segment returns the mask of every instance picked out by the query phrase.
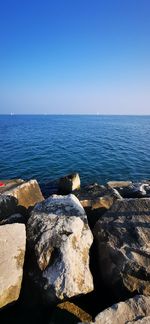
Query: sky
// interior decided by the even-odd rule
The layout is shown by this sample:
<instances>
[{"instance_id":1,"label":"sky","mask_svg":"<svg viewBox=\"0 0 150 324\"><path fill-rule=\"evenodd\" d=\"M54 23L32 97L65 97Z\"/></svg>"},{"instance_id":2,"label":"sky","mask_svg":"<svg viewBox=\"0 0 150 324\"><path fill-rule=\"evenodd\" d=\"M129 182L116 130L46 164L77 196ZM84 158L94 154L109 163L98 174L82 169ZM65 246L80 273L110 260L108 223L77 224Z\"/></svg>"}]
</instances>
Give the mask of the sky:
<instances>
[{"instance_id":1,"label":"sky","mask_svg":"<svg viewBox=\"0 0 150 324\"><path fill-rule=\"evenodd\" d=\"M144 0L15 0L0 0L0 114L6 114L13 112L17 114L97 114L150 114L150 0Z\"/></svg>"}]
</instances>

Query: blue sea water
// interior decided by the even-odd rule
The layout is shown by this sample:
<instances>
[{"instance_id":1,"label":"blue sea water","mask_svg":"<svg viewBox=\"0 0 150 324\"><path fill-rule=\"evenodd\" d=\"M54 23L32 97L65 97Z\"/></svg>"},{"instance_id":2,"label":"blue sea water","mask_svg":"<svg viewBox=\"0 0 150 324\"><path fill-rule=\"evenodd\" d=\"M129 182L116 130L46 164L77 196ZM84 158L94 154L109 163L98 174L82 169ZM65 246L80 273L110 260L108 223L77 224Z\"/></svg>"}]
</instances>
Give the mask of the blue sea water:
<instances>
[{"instance_id":1,"label":"blue sea water","mask_svg":"<svg viewBox=\"0 0 150 324\"><path fill-rule=\"evenodd\" d=\"M109 180L127 180L129 179L138 181L142 179L150 179L150 116L94 116L89 115L85 116L75 115L42 115L15 115L11 116L1 115L0 118L0 179L17 178L21 178L26 179L35 178L41 183L55 180L62 176L76 171L80 173L82 184L90 183L94 182L105 183Z\"/></svg>"}]
</instances>

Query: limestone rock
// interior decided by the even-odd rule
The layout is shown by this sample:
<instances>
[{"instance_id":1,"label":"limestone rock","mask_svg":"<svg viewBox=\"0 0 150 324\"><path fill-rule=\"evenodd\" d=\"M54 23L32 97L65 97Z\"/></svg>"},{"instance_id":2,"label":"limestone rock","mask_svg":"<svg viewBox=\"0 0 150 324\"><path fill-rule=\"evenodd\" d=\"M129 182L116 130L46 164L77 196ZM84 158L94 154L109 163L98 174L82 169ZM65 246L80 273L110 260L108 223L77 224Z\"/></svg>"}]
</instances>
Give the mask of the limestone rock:
<instances>
[{"instance_id":1,"label":"limestone rock","mask_svg":"<svg viewBox=\"0 0 150 324\"><path fill-rule=\"evenodd\" d=\"M144 318L140 319L133 321L129 321L128 324L150 324L150 316L145 316L147 317L142 317Z\"/></svg>"},{"instance_id":2,"label":"limestone rock","mask_svg":"<svg viewBox=\"0 0 150 324\"><path fill-rule=\"evenodd\" d=\"M93 290L93 279L89 269L89 250L93 240L92 234L85 220L86 215L82 207L75 196L71 195L65 197L57 196L48 199L35 207L29 220L27 226L27 240L31 258L28 271L30 279L41 293L44 302L49 303L55 302L81 294L87 293Z\"/></svg>"},{"instance_id":3,"label":"limestone rock","mask_svg":"<svg viewBox=\"0 0 150 324\"><path fill-rule=\"evenodd\" d=\"M142 324L146 322L138 322L138 320L145 317L150 315L150 297L147 297L140 295L135 296L135 297L125 301L126 302L120 302L105 310L98 315L96 317L94 323L97 324L124 324L131 323L131 320L133 324L134 323Z\"/></svg>"},{"instance_id":4,"label":"limestone rock","mask_svg":"<svg viewBox=\"0 0 150 324\"><path fill-rule=\"evenodd\" d=\"M80 188L80 178L78 173L73 173L75 174L71 174L64 177L60 178L59 183L59 190L63 193L70 193L74 191L75 190Z\"/></svg>"},{"instance_id":5,"label":"limestone rock","mask_svg":"<svg viewBox=\"0 0 150 324\"><path fill-rule=\"evenodd\" d=\"M87 217L84 209L75 195L71 194L65 196L59 195L53 195L42 202L37 204L34 208L32 214L33 215L34 213L39 214L42 216L42 214L53 214L58 216L62 216L65 215L66 217L73 216L77 216L81 218L87 222Z\"/></svg>"},{"instance_id":6,"label":"limestone rock","mask_svg":"<svg viewBox=\"0 0 150 324\"><path fill-rule=\"evenodd\" d=\"M134 183L127 181L128 182L123 182L119 181L121 182L108 182L108 187L111 187L116 189L123 198L137 198L150 197L150 185L149 181L145 181Z\"/></svg>"},{"instance_id":7,"label":"limestone rock","mask_svg":"<svg viewBox=\"0 0 150 324\"><path fill-rule=\"evenodd\" d=\"M111 188L106 188L105 186L95 183L84 187L79 191L75 192L76 195L80 202L84 208L90 207L91 209L95 209L104 208L109 209L116 199L120 199L122 198L119 194L118 192Z\"/></svg>"},{"instance_id":8,"label":"limestone rock","mask_svg":"<svg viewBox=\"0 0 150 324\"><path fill-rule=\"evenodd\" d=\"M108 187L115 188L120 188L123 187L121 188L130 187L128 186L132 185L132 181L110 181L108 182L107 183Z\"/></svg>"},{"instance_id":9,"label":"limestone rock","mask_svg":"<svg viewBox=\"0 0 150 324\"><path fill-rule=\"evenodd\" d=\"M17 206L18 202L16 198L9 196L4 195L0 195L0 221L7 219L8 217L17 212Z\"/></svg>"},{"instance_id":10,"label":"limestone rock","mask_svg":"<svg viewBox=\"0 0 150 324\"><path fill-rule=\"evenodd\" d=\"M0 194L1 194L8 190L12 189L21 184L24 183L24 180L20 179L13 179L9 180L0 180L0 182L4 185L0 186Z\"/></svg>"},{"instance_id":11,"label":"limestone rock","mask_svg":"<svg viewBox=\"0 0 150 324\"><path fill-rule=\"evenodd\" d=\"M25 228L24 224L13 224L9 225L0 226L0 308L1 308L10 303L18 299L20 292L23 272L23 268L25 249L26 236L25 232Z\"/></svg>"},{"instance_id":12,"label":"limestone rock","mask_svg":"<svg viewBox=\"0 0 150 324\"><path fill-rule=\"evenodd\" d=\"M150 295L150 223L149 225L150 217L150 201L149 197L144 199L129 199L117 200L113 205L110 210L105 213L98 221L95 226L93 231L96 241L98 253L98 260L100 273L102 280L114 290L119 292L123 287L131 292L138 291L138 292L146 295Z\"/></svg>"},{"instance_id":13,"label":"limestone rock","mask_svg":"<svg viewBox=\"0 0 150 324\"><path fill-rule=\"evenodd\" d=\"M35 205L35 204L44 200L44 198L42 194L39 186L36 180L29 180L31 181L24 182L14 187L7 189L7 185L6 188L6 190L1 194L9 195L14 197L17 198L18 202L18 205L28 208Z\"/></svg>"}]
</instances>

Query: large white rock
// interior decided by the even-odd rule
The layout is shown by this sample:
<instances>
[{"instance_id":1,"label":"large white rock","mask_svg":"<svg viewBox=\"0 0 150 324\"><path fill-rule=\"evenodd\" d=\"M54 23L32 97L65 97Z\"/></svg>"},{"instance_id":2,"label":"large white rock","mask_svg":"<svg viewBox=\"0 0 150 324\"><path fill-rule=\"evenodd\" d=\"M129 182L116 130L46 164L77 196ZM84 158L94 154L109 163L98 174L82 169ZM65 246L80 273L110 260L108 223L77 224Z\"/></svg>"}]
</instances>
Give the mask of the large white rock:
<instances>
[{"instance_id":1,"label":"large white rock","mask_svg":"<svg viewBox=\"0 0 150 324\"><path fill-rule=\"evenodd\" d=\"M23 270L24 259L26 239L25 226L24 224L19 224L15 224L7 225L0 226L0 309L9 303L10 303L18 299L20 292L22 280Z\"/></svg>"},{"instance_id":2,"label":"large white rock","mask_svg":"<svg viewBox=\"0 0 150 324\"><path fill-rule=\"evenodd\" d=\"M85 294L93 290L93 279L89 267L89 250L93 241L93 237L87 223L85 213L77 198L71 195L65 197L57 196L48 199L35 207L29 220L27 226L27 238L31 260L28 272L31 279L33 281L40 291L44 300L49 303L68 298L81 294Z\"/></svg>"},{"instance_id":3,"label":"large white rock","mask_svg":"<svg viewBox=\"0 0 150 324\"><path fill-rule=\"evenodd\" d=\"M130 321L134 321L136 324L136 320L138 320L143 317L149 316L150 314L150 297L146 297L141 295L138 295L124 302L120 302L105 310L98 315L95 319L95 324L126 324L132 322Z\"/></svg>"},{"instance_id":4,"label":"large white rock","mask_svg":"<svg viewBox=\"0 0 150 324\"><path fill-rule=\"evenodd\" d=\"M78 199L74 194L70 194L65 196L59 195L54 195L50 197L42 202L37 204L34 208L32 215L35 214L40 214L41 216L44 214L53 214L58 216L62 216L64 215L67 217L74 216L82 218L86 223L87 221L87 217L84 209Z\"/></svg>"}]
</instances>

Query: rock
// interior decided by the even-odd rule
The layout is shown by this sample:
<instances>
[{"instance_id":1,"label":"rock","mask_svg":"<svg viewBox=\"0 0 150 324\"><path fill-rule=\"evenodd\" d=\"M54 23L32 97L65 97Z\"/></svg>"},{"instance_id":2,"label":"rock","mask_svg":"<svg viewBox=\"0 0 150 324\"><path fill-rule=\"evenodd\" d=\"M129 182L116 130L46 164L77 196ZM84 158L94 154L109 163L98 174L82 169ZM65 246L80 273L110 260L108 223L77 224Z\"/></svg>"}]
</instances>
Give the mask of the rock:
<instances>
[{"instance_id":1,"label":"rock","mask_svg":"<svg viewBox=\"0 0 150 324\"><path fill-rule=\"evenodd\" d=\"M18 205L28 208L35 205L35 204L44 200L44 198L42 194L39 186L36 180L29 180L31 181L24 182L8 189L6 185L6 190L1 194L9 195L14 197L17 198L18 202Z\"/></svg>"},{"instance_id":2,"label":"rock","mask_svg":"<svg viewBox=\"0 0 150 324\"><path fill-rule=\"evenodd\" d=\"M150 315L150 297L147 297L140 295L135 296L135 297L125 301L126 302L119 302L118 304L114 304L112 307L108 308L96 316L94 323L95 324L126 324L131 322L132 320L134 323L138 323L138 320L145 317Z\"/></svg>"},{"instance_id":3,"label":"rock","mask_svg":"<svg viewBox=\"0 0 150 324\"><path fill-rule=\"evenodd\" d=\"M49 323L50 324L60 323L71 324L71 323L74 324L79 322L79 320L85 323L90 323L88 322L92 320L92 318L91 316L76 305L72 303L68 302L63 302L65 303L58 304L52 315L51 319Z\"/></svg>"},{"instance_id":4,"label":"rock","mask_svg":"<svg viewBox=\"0 0 150 324\"><path fill-rule=\"evenodd\" d=\"M19 214L14 214L8 217L8 218L1 221L0 220L0 225L3 225L17 223L21 223L25 224L26 222L26 220L24 216L18 213Z\"/></svg>"},{"instance_id":5,"label":"rock","mask_svg":"<svg viewBox=\"0 0 150 324\"><path fill-rule=\"evenodd\" d=\"M0 195L0 221L1 221L8 218L8 217L17 212L18 207L17 206L18 202L16 198L9 196L4 195Z\"/></svg>"},{"instance_id":6,"label":"rock","mask_svg":"<svg viewBox=\"0 0 150 324\"><path fill-rule=\"evenodd\" d=\"M111 188L120 188L123 187L121 188L125 187L123 188L128 187L131 185L132 185L132 181L109 181L108 183L107 181L107 186Z\"/></svg>"},{"instance_id":7,"label":"rock","mask_svg":"<svg viewBox=\"0 0 150 324\"><path fill-rule=\"evenodd\" d=\"M85 223L86 217L85 212L75 196L71 195L65 196L67 197L57 196L48 199L35 207L27 224L27 236L28 248L30 252L30 261L28 271L30 279L41 293L44 302L50 304L81 294L85 294L93 290L93 279L89 269L89 250L93 240L92 234L86 222Z\"/></svg>"},{"instance_id":8,"label":"rock","mask_svg":"<svg viewBox=\"0 0 150 324\"><path fill-rule=\"evenodd\" d=\"M96 242L98 254L98 259L100 274L103 282L104 282L115 291L120 294L122 288L132 292L138 291L138 292L146 295L150 295L150 222L149 224L150 216L150 201L149 197L144 199L129 199L117 200L113 205L110 210L105 213L98 221L95 226L93 231Z\"/></svg>"},{"instance_id":9,"label":"rock","mask_svg":"<svg viewBox=\"0 0 150 324\"><path fill-rule=\"evenodd\" d=\"M75 194L84 208L85 210L87 215L90 228L92 229L97 221L112 205L116 199L122 199L122 198L118 192L114 189L110 188L109 189L102 185L96 183L91 185L83 187L81 190L75 192Z\"/></svg>"},{"instance_id":10,"label":"rock","mask_svg":"<svg viewBox=\"0 0 150 324\"><path fill-rule=\"evenodd\" d=\"M75 190L80 188L80 178L78 173L73 173L75 174L71 174L64 177L60 178L59 183L59 189L61 193L70 193L74 191Z\"/></svg>"},{"instance_id":11,"label":"rock","mask_svg":"<svg viewBox=\"0 0 150 324\"><path fill-rule=\"evenodd\" d=\"M150 324L150 316L145 316L147 317L143 317L142 319L139 319L135 321L129 321L128 324Z\"/></svg>"},{"instance_id":12,"label":"rock","mask_svg":"<svg viewBox=\"0 0 150 324\"><path fill-rule=\"evenodd\" d=\"M25 228L24 224L12 224L8 225L0 226L0 308L1 308L10 303L17 300L19 296L20 292L23 272L23 268L25 249L26 236L25 232Z\"/></svg>"},{"instance_id":13,"label":"rock","mask_svg":"<svg viewBox=\"0 0 150 324\"><path fill-rule=\"evenodd\" d=\"M127 181L129 182L108 182L108 187L112 187L118 191L120 195L124 198L137 198L150 197L150 183L145 181L138 183L134 183Z\"/></svg>"},{"instance_id":14,"label":"rock","mask_svg":"<svg viewBox=\"0 0 150 324\"><path fill-rule=\"evenodd\" d=\"M100 185L96 183L83 187L80 191L75 192L76 195L80 202L84 208L90 207L92 209L104 208L109 209L113 203L116 199L120 199L122 198L117 191L110 188L109 189L102 185Z\"/></svg>"},{"instance_id":15,"label":"rock","mask_svg":"<svg viewBox=\"0 0 150 324\"><path fill-rule=\"evenodd\" d=\"M36 214L40 214L42 217L42 214L53 214L58 216L62 216L65 215L66 217L75 216L77 217L78 216L84 220L87 224L87 217L84 209L75 195L71 194L65 196L59 195L53 195L42 202L36 205L33 210L32 215L35 213Z\"/></svg>"},{"instance_id":16,"label":"rock","mask_svg":"<svg viewBox=\"0 0 150 324\"><path fill-rule=\"evenodd\" d=\"M11 180L0 180L0 181L3 185L0 186L0 194L1 194L8 190L12 189L21 184L24 183L24 180L20 179L13 179Z\"/></svg>"}]
</instances>

